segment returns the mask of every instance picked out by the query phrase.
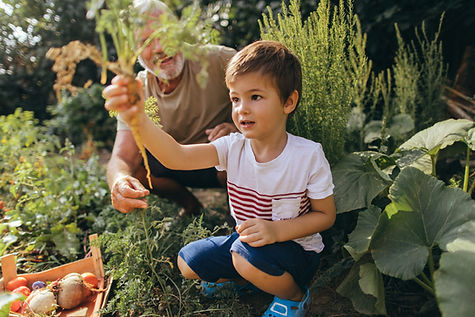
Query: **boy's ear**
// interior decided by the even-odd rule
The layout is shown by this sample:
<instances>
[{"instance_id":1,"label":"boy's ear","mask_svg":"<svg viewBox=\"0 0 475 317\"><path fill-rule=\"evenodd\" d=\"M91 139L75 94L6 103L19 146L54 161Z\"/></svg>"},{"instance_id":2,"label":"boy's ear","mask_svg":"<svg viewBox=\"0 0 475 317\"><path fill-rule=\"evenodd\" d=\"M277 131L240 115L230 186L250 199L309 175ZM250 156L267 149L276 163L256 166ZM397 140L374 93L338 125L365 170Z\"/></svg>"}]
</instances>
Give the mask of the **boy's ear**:
<instances>
[{"instance_id":1,"label":"boy's ear","mask_svg":"<svg viewBox=\"0 0 475 317\"><path fill-rule=\"evenodd\" d=\"M284 105L284 113L286 114L290 114L296 107L299 97L298 91L296 90L294 90L290 95Z\"/></svg>"}]
</instances>

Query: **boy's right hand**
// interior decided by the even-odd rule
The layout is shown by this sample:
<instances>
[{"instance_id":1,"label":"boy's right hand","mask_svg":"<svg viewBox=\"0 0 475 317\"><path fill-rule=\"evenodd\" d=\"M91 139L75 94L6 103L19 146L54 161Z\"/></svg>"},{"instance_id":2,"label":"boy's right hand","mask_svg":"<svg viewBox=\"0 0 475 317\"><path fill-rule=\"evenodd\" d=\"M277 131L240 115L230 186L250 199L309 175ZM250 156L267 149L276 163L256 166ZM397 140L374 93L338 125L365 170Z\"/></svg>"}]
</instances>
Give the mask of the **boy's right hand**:
<instances>
[{"instance_id":1,"label":"boy's right hand","mask_svg":"<svg viewBox=\"0 0 475 317\"><path fill-rule=\"evenodd\" d=\"M130 125L132 119L136 114L140 123L144 114L143 92L141 80L135 80L135 85L136 91L128 91L133 87L130 82L130 80L124 76L118 75L113 78L110 85L105 88L104 89L102 94L105 99L105 108L110 111L118 111L120 114L122 119ZM136 104L131 104L129 100L129 93L140 96Z\"/></svg>"}]
</instances>

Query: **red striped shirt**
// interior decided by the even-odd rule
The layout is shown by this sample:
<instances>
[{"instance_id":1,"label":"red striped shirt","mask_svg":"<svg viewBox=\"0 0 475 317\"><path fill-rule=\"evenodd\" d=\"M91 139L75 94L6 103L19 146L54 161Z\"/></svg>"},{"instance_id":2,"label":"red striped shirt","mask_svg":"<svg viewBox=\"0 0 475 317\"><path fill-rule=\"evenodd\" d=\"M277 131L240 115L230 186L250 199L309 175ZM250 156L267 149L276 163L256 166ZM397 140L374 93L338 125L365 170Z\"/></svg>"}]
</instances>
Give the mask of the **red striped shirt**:
<instances>
[{"instance_id":1,"label":"red striped shirt","mask_svg":"<svg viewBox=\"0 0 475 317\"><path fill-rule=\"evenodd\" d=\"M272 200L289 199L300 199L300 206L297 217L309 211L311 206L310 201L306 194L306 191L300 192L280 194L270 195L262 194L252 189L239 186L228 181L227 185L230 203L232 210L237 221L244 221L253 218L259 218L267 220L272 220Z\"/></svg>"}]
</instances>

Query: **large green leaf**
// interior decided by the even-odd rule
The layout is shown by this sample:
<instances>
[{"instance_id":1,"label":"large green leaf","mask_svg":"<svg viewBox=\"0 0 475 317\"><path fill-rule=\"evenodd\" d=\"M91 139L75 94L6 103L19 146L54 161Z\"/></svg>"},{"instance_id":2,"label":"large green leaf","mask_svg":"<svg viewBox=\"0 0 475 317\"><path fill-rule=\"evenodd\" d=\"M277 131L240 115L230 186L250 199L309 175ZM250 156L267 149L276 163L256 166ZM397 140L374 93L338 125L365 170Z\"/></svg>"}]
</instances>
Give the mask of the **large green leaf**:
<instances>
[{"instance_id":1,"label":"large green leaf","mask_svg":"<svg viewBox=\"0 0 475 317\"><path fill-rule=\"evenodd\" d=\"M343 296L350 298L354 307L358 312L369 315L387 315L385 305L384 286L382 276L374 264L365 257L363 259L355 263L343 282L337 287L337 292Z\"/></svg>"},{"instance_id":2,"label":"large green leaf","mask_svg":"<svg viewBox=\"0 0 475 317\"><path fill-rule=\"evenodd\" d=\"M455 240L459 231L465 223L475 219L475 202L466 193L459 189L446 187L444 183L431 176L427 175L415 168L407 167L399 174L390 190L390 198L393 202L388 205L381 216L377 227L370 244L370 248L377 267L385 274L406 280L411 279L419 275L426 265L429 253L436 244L443 250L447 250L447 244Z\"/></svg>"},{"instance_id":3,"label":"large green leaf","mask_svg":"<svg viewBox=\"0 0 475 317\"><path fill-rule=\"evenodd\" d=\"M475 311L475 302L473 299L475 292L475 272L473 268L475 267L475 250L470 251L464 250L459 250L455 252L446 252L441 256L440 263L440 267L435 273L435 282L436 294L442 316L447 317L473 316Z\"/></svg>"},{"instance_id":4,"label":"large green leaf","mask_svg":"<svg viewBox=\"0 0 475 317\"><path fill-rule=\"evenodd\" d=\"M399 150L410 150L418 148L426 150L431 155L437 154L438 151L458 141L463 141L467 139L467 135L469 130L474 127L475 123L472 121L464 119L450 119L436 123L431 127L430 127L419 132L399 147Z\"/></svg>"},{"instance_id":5,"label":"large green leaf","mask_svg":"<svg viewBox=\"0 0 475 317\"><path fill-rule=\"evenodd\" d=\"M374 161L383 155L375 152L360 152L350 154L343 159L334 167L332 171L335 188L335 201L337 209L337 213L342 213L358 209L369 207L373 199L389 186L391 180L380 170Z\"/></svg>"},{"instance_id":6,"label":"large green leaf","mask_svg":"<svg viewBox=\"0 0 475 317\"><path fill-rule=\"evenodd\" d=\"M348 251L355 261L359 260L363 254L367 253L371 240L372 236L378 223L378 220L381 214L381 209L373 205L367 209L363 211L359 212L358 217L357 224L355 228L352 233L348 237L348 243L343 246Z\"/></svg>"}]
</instances>

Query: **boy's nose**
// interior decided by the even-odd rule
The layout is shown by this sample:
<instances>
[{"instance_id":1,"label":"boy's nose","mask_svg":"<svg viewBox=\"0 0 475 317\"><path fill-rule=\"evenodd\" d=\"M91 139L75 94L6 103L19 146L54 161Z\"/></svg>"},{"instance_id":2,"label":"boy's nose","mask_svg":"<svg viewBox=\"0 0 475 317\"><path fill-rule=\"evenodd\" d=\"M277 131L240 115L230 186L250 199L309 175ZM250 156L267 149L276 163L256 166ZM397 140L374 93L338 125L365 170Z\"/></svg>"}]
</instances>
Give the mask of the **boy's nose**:
<instances>
[{"instance_id":1,"label":"boy's nose","mask_svg":"<svg viewBox=\"0 0 475 317\"><path fill-rule=\"evenodd\" d=\"M240 106L239 104L238 112L241 114L248 114L249 112L249 108L246 103L241 101Z\"/></svg>"}]
</instances>

